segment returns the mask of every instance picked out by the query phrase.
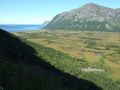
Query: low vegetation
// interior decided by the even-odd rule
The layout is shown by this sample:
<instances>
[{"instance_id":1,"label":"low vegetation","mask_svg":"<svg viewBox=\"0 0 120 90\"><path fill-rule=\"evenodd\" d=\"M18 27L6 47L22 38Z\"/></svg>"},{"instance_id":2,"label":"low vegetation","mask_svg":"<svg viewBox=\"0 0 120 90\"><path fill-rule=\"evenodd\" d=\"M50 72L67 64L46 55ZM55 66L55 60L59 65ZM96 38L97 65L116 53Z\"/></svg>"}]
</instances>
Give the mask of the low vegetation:
<instances>
[{"instance_id":1,"label":"low vegetation","mask_svg":"<svg viewBox=\"0 0 120 90\"><path fill-rule=\"evenodd\" d=\"M98 86L92 82L81 78L78 78L62 71L62 69L61 65L63 65L63 61L67 60L72 60L72 58L61 52L48 48L41 46L43 45L39 45L32 43L25 41L27 40L21 39L11 34L0 29L0 89L7 90L81 90L79 89L86 90L99 90L103 89L99 86ZM59 57L62 61L61 63L59 60L60 65L57 64L57 60ZM53 63L51 63L50 65L50 60L53 60ZM54 55L55 53L55 57L51 57ZM60 69L58 68L55 67L60 67ZM64 65L63 70L65 67ZM55 63L56 61L56 64L53 64ZM37 53L36 51L37 49Z\"/></svg>"},{"instance_id":2,"label":"low vegetation","mask_svg":"<svg viewBox=\"0 0 120 90\"><path fill-rule=\"evenodd\" d=\"M68 31L41 31L39 32L28 32L16 33L16 35L23 37L33 43L28 44L30 45L35 48L35 49L37 52L37 56L43 58L43 60L44 60L54 66L60 70L65 73L68 73L76 77L91 81L93 82L104 89L105 90L119 90L120 86L120 67L119 62L120 58L120 54L118 54L119 45L120 47L119 38L119 33L111 32L90 32ZM101 70L105 72L97 72L92 70L92 72L85 72L80 69L83 68L89 68L97 70ZM112 48L108 50L106 47L107 45L112 44L110 43L117 45L117 47L115 46ZM117 55L117 59L113 58L116 57ZM118 49L114 49L114 48L118 48ZM94 45L95 48L93 48Z\"/></svg>"}]
</instances>

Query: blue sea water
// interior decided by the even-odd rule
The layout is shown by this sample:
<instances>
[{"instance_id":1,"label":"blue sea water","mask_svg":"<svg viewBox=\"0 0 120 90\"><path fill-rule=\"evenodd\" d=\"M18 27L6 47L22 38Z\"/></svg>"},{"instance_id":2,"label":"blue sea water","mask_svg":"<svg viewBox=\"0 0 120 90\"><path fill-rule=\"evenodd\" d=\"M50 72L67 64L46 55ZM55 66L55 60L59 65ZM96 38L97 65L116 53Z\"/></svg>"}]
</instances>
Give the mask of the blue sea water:
<instances>
[{"instance_id":1,"label":"blue sea water","mask_svg":"<svg viewBox=\"0 0 120 90\"><path fill-rule=\"evenodd\" d=\"M5 30L9 32L16 32L30 30L40 30L42 27L42 25L0 25L0 28Z\"/></svg>"}]
</instances>

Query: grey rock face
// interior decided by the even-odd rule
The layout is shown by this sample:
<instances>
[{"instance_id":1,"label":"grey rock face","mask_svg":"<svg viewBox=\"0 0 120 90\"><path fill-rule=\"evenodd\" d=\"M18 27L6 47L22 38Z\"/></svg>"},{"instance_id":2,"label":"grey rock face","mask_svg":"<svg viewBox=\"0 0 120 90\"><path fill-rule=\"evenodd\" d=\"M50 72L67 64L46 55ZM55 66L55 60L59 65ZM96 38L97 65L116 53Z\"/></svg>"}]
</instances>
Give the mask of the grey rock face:
<instances>
[{"instance_id":1,"label":"grey rock face","mask_svg":"<svg viewBox=\"0 0 120 90\"><path fill-rule=\"evenodd\" d=\"M88 3L90 4L87 4L77 9L72 10L68 12L64 12L55 16L51 22L46 26L46 28L55 29L86 29L86 30L90 29L91 26L91 29L98 30L103 30L104 32L105 28L107 30L120 31L120 9L114 9L98 5L93 3Z\"/></svg>"}]
</instances>

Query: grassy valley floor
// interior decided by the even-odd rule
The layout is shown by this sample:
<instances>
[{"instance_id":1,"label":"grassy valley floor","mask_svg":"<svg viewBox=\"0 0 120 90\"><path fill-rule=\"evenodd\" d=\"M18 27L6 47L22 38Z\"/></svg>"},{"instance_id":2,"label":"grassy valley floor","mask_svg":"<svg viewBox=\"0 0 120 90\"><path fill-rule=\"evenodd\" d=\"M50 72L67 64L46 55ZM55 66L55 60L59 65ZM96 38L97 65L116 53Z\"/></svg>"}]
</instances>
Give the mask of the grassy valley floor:
<instances>
[{"instance_id":1,"label":"grassy valley floor","mask_svg":"<svg viewBox=\"0 0 120 90\"><path fill-rule=\"evenodd\" d=\"M15 33L15 34L28 40L31 42L36 43L31 45L36 49L37 53L38 51L38 56L41 55L41 51L44 53L43 56L47 62L48 62L57 68L61 70L77 77L86 79L91 81L95 83L99 86L106 90L113 90L113 88L113 87L117 87L114 89L119 90L120 80L120 33L118 32L102 32L76 31L51 31L45 30L47 31L41 31L33 32L35 31L29 32L19 32ZM51 50L47 52L45 51L42 48L41 50L39 45L46 46L44 47L52 48ZM64 54L66 55L62 54L56 55L58 54L59 51L66 53ZM53 48L58 51L58 52L51 52ZM72 59L65 58L67 54L68 57L71 57ZM49 52L52 54L48 53L48 52ZM59 57L59 58L56 57L60 56Z\"/></svg>"}]
</instances>

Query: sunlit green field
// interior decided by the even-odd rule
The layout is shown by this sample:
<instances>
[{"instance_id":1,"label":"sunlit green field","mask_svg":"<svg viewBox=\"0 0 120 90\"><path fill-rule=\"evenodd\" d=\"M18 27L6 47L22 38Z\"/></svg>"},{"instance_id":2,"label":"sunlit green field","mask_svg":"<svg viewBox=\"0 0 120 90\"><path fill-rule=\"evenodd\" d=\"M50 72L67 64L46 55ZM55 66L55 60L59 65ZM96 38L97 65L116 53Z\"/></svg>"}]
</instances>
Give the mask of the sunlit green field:
<instances>
[{"instance_id":1,"label":"sunlit green field","mask_svg":"<svg viewBox=\"0 0 120 90\"><path fill-rule=\"evenodd\" d=\"M108 73L107 72L108 77L113 79L114 80L120 80L120 33L118 32L101 32L79 31L51 31L45 30L47 31L36 31L22 32L14 33L17 35L23 37L28 40L42 45L48 47L61 51L73 57L85 60L86 61L93 66L99 66L104 68Z\"/></svg>"}]
</instances>

